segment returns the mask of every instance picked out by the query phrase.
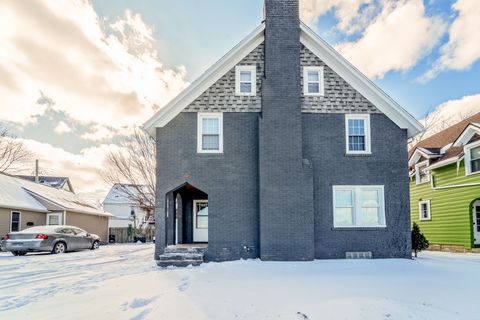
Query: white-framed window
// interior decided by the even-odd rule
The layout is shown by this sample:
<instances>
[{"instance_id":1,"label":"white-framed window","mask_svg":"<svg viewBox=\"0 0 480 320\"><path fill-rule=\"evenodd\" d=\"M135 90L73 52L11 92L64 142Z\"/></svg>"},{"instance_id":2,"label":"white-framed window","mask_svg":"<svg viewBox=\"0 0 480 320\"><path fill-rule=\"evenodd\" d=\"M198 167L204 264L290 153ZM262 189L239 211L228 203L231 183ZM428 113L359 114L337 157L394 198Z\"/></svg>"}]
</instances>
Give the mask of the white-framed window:
<instances>
[{"instance_id":1,"label":"white-framed window","mask_svg":"<svg viewBox=\"0 0 480 320\"><path fill-rule=\"evenodd\" d=\"M475 174L480 172L480 141L475 141L477 142L474 142L464 146L464 150L465 158L464 156L465 166L465 171L466 175L468 175Z\"/></svg>"},{"instance_id":2,"label":"white-framed window","mask_svg":"<svg viewBox=\"0 0 480 320\"><path fill-rule=\"evenodd\" d=\"M431 219L430 200L422 200L424 201L419 201L419 220L431 220Z\"/></svg>"},{"instance_id":3,"label":"white-framed window","mask_svg":"<svg viewBox=\"0 0 480 320\"><path fill-rule=\"evenodd\" d=\"M386 227L385 214L384 189L383 185L367 185L363 186L333 186L333 201L334 227Z\"/></svg>"},{"instance_id":4,"label":"white-framed window","mask_svg":"<svg viewBox=\"0 0 480 320\"><path fill-rule=\"evenodd\" d=\"M370 114L346 114L345 117L346 150L346 154L371 154L371 143L370 120Z\"/></svg>"},{"instance_id":5,"label":"white-framed window","mask_svg":"<svg viewBox=\"0 0 480 320\"><path fill-rule=\"evenodd\" d=\"M426 169L428 166L428 161L423 161L421 162L416 164L415 167L415 171L416 183L417 185L425 183L430 182L430 175L427 169Z\"/></svg>"},{"instance_id":6,"label":"white-framed window","mask_svg":"<svg viewBox=\"0 0 480 320\"><path fill-rule=\"evenodd\" d=\"M324 96L324 70L323 66L304 66L303 69L303 80L304 96Z\"/></svg>"},{"instance_id":7,"label":"white-framed window","mask_svg":"<svg viewBox=\"0 0 480 320\"><path fill-rule=\"evenodd\" d=\"M10 232L16 232L21 231L21 212L17 211L11 211L10 228Z\"/></svg>"},{"instance_id":8,"label":"white-framed window","mask_svg":"<svg viewBox=\"0 0 480 320\"><path fill-rule=\"evenodd\" d=\"M197 153L223 153L223 113L198 113L197 130Z\"/></svg>"},{"instance_id":9,"label":"white-framed window","mask_svg":"<svg viewBox=\"0 0 480 320\"><path fill-rule=\"evenodd\" d=\"M256 96L256 66L236 66L235 73L235 94L242 96Z\"/></svg>"},{"instance_id":10,"label":"white-framed window","mask_svg":"<svg viewBox=\"0 0 480 320\"><path fill-rule=\"evenodd\" d=\"M46 221L46 225L63 225L63 213L47 213Z\"/></svg>"}]
</instances>

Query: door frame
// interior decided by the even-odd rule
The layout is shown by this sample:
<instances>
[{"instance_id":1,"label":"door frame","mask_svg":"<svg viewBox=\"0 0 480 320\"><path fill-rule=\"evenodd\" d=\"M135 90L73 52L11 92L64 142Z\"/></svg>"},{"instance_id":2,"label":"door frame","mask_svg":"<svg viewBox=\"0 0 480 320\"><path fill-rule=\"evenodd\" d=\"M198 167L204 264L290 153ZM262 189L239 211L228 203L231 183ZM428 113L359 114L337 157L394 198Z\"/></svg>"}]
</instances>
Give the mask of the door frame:
<instances>
[{"instance_id":1,"label":"door frame","mask_svg":"<svg viewBox=\"0 0 480 320\"><path fill-rule=\"evenodd\" d=\"M207 209L208 207L208 199L195 199L197 200L193 200L192 217L192 242L195 243L204 243L208 242L208 232L209 228L203 229L206 233L206 241L199 241L195 238L196 234L195 229L197 229L196 226L197 218L196 220L197 210L197 204L200 203L207 203ZM209 219L208 215L206 219Z\"/></svg>"},{"instance_id":2,"label":"door frame","mask_svg":"<svg viewBox=\"0 0 480 320\"><path fill-rule=\"evenodd\" d=\"M480 205L480 199L475 199L472 204L471 209L472 229L472 242L473 246L480 246L480 232L477 231L477 226L478 228L476 217L476 206L477 202L479 207Z\"/></svg>"}]
</instances>

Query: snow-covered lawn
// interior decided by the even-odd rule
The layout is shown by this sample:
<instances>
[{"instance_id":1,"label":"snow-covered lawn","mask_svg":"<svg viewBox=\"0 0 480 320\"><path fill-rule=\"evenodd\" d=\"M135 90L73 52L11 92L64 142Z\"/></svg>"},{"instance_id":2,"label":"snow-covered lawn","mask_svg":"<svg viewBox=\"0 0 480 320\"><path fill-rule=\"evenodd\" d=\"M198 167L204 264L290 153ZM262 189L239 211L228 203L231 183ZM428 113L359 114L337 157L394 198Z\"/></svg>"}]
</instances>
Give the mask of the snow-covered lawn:
<instances>
[{"instance_id":1,"label":"snow-covered lawn","mask_svg":"<svg viewBox=\"0 0 480 320\"><path fill-rule=\"evenodd\" d=\"M6 253L0 253L0 319L120 319L192 319L196 320L207 319L314 319L318 320L347 319L480 319L480 255L467 255L440 253L422 253L418 260L319 260L312 262L280 262L242 261L204 264L200 267L181 269L160 269L153 263L153 245L114 245L102 247L97 251L87 251L58 255L34 254L23 257L14 257Z\"/></svg>"}]
</instances>

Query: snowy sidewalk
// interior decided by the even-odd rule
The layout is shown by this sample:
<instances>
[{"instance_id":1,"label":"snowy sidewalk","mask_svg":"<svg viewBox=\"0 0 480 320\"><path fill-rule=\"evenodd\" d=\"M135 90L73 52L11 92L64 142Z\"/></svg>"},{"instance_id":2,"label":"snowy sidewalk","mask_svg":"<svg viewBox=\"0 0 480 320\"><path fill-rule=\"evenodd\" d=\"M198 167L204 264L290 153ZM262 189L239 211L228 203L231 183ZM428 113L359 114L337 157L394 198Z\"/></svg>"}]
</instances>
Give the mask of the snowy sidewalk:
<instances>
[{"instance_id":1,"label":"snowy sidewalk","mask_svg":"<svg viewBox=\"0 0 480 320\"><path fill-rule=\"evenodd\" d=\"M290 320L303 319L319 320L346 319L480 319L477 294L480 287L480 255L466 255L442 253L422 253L416 261L396 259L380 260L319 260L312 262L279 262L241 261L222 263L210 263L194 268L161 270L153 263L153 245L115 245L103 247L97 251L85 251L58 255L34 254L23 257L14 257L6 253L0 253L0 319L119 319L196 319L286 319Z\"/></svg>"}]
</instances>

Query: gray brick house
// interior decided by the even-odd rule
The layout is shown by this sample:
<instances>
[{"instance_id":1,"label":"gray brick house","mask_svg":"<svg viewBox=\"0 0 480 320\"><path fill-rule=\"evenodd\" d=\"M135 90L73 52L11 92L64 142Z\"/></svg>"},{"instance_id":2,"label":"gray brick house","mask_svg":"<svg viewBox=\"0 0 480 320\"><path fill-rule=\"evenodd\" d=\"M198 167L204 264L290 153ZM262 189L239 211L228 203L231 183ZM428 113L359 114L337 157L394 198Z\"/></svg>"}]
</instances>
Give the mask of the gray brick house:
<instances>
[{"instance_id":1,"label":"gray brick house","mask_svg":"<svg viewBox=\"0 0 480 320\"><path fill-rule=\"evenodd\" d=\"M407 139L424 129L416 120L299 20L298 0L266 0L264 22L145 124L144 128L156 139L157 151L156 238L155 260L159 258L168 245L179 244L208 243L204 260L220 261L244 258L260 258L264 260L308 260L326 258L344 258L350 254L367 254L376 258L410 257L409 185L407 155Z\"/></svg>"}]
</instances>

